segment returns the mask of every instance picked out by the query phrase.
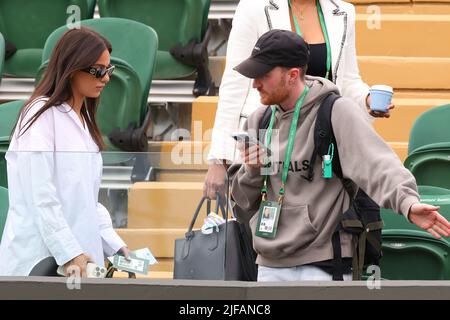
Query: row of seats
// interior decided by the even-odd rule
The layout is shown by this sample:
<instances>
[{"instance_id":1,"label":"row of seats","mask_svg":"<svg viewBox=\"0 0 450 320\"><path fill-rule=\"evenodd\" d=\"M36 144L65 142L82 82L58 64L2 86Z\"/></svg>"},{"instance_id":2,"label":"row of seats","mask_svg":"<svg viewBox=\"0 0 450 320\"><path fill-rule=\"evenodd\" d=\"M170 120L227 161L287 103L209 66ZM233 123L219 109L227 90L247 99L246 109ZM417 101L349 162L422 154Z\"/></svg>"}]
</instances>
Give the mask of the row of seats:
<instances>
[{"instance_id":1,"label":"row of seats","mask_svg":"<svg viewBox=\"0 0 450 320\"><path fill-rule=\"evenodd\" d=\"M2 0L0 3L0 32L17 50L10 58L5 61L5 68L4 72L9 75L24 77L34 77L38 68L41 63L42 50L46 40L51 32L68 21L69 14L67 13L69 6L76 6L80 9L79 14L79 19L87 19L93 17L95 5L95 1L91 0L65 0L61 1L55 0L37 1L17 0Z\"/></svg>"},{"instance_id":2,"label":"row of seats","mask_svg":"<svg viewBox=\"0 0 450 320\"><path fill-rule=\"evenodd\" d=\"M211 0L131 0L127 1L115 0L98 0L98 6L101 18L111 17L124 18L140 22L151 27L157 32L159 40L154 75L154 79L176 79L189 77L197 73L193 95L197 96L207 94L213 86L208 67L207 37L208 16ZM35 77L39 67L44 62L43 58L45 42L54 30L67 23L74 23L73 18L77 16L72 9L74 5L79 7L79 19L84 20L93 18L96 0L46 0L37 2L24 0L0 0L0 32L18 50L5 61L5 74L17 77ZM137 36L129 30L121 40L129 45L131 51L140 49L131 39ZM113 45L113 51L118 50Z\"/></svg>"},{"instance_id":3,"label":"row of seats","mask_svg":"<svg viewBox=\"0 0 450 320\"><path fill-rule=\"evenodd\" d=\"M382 247L384 256L381 260L382 277L392 280L450 280L450 241L445 238L439 240L407 221L403 217L388 209L382 209L382 217L385 224ZM450 221L450 131L447 124L450 119L450 104L427 110L415 121L410 134L408 146L408 155L404 164L413 174L419 187L419 193L424 202L440 206L440 213Z\"/></svg>"},{"instance_id":4,"label":"row of seats","mask_svg":"<svg viewBox=\"0 0 450 320\"><path fill-rule=\"evenodd\" d=\"M148 26L132 20L117 18L83 20L81 24L95 30L110 40L114 49L110 62L116 66L115 71L104 91L99 105L97 117L99 126L110 151L116 150L131 151L146 151L148 146L146 133L150 122L150 112L147 106L147 100L155 66L158 44L158 38L154 30ZM10 135L24 101L13 101L0 105L0 116L3 124L0 129L0 151L2 155L0 162L0 185L5 185L6 180L5 166L4 153L8 149ZM58 40L67 29L64 25L52 32L46 41L42 53L42 64L39 68L36 83L40 80L47 66L52 51ZM131 33L133 37L127 37ZM128 38L126 42L122 40Z\"/></svg>"}]
</instances>

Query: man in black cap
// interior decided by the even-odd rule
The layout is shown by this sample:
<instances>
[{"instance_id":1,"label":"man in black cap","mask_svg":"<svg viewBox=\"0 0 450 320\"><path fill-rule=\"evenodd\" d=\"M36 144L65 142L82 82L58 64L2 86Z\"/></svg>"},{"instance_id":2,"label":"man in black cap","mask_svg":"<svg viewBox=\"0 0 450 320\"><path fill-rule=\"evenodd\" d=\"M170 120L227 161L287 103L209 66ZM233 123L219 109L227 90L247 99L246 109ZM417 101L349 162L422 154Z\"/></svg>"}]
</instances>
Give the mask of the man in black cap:
<instances>
[{"instance_id":1,"label":"man in black cap","mask_svg":"<svg viewBox=\"0 0 450 320\"><path fill-rule=\"evenodd\" d=\"M328 146L328 154L310 163L315 145L314 138L316 117L323 100L331 93L339 94L337 87L331 82L323 78L305 76L305 70L309 57L309 48L302 38L293 32L272 29L258 40L250 57L235 68L241 74L254 79L253 86L259 91L262 104L271 107L261 107L248 118L245 129L256 138L265 114L270 118L258 145L246 148L243 143L239 146L244 164L238 170L232 182L232 196L239 209L239 219L250 222L255 250L258 254L258 281L335 280L336 266L333 260L333 249L332 236L341 220L342 213L348 209L351 200L341 181L329 167L334 155L338 150L343 177L351 180L380 205L402 214L413 223L437 237L450 235L450 223L437 212L438 207L420 203L414 176L406 170L397 156L374 130L361 110L350 100L341 97L335 101L332 109L331 120L335 141ZM344 279L351 279L351 258L353 254L352 235L339 230L338 235L343 263L340 271ZM277 156L281 161L268 160L264 151L267 146L272 150L271 154ZM264 220L264 225L261 224L263 212L268 209L272 212L271 221ZM266 168L273 168L274 174L268 175ZM272 228L265 228L269 223ZM307 174L316 173L312 177Z\"/></svg>"},{"instance_id":2,"label":"man in black cap","mask_svg":"<svg viewBox=\"0 0 450 320\"><path fill-rule=\"evenodd\" d=\"M236 67L234 69L246 77L254 79L253 86L259 91L261 98L261 104L266 105L279 104L288 94L287 90L292 91L295 77L304 80L309 57L309 46L303 39L295 33L284 30L273 30L265 34L259 39L252 52L251 57ZM296 100L301 93L302 86L298 85L295 89L296 92L291 92L292 99ZM291 86L285 86L287 81ZM290 74L287 72L292 69Z\"/></svg>"}]
</instances>

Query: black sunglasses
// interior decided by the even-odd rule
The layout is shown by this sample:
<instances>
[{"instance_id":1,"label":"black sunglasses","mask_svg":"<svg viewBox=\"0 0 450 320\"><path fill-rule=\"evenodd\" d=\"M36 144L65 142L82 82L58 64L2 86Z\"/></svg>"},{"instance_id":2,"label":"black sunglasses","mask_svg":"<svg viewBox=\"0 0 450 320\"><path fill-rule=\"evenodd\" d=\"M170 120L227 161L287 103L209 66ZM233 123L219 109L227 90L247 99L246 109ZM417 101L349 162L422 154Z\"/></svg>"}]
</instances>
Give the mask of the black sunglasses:
<instances>
[{"instance_id":1,"label":"black sunglasses","mask_svg":"<svg viewBox=\"0 0 450 320\"><path fill-rule=\"evenodd\" d=\"M103 78L107 73L109 77L110 76L111 76L115 68L115 66L113 65L109 65L105 68L94 67L90 67L85 69L80 70L86 72L93 75L94 76L99 79Z\"/></svg>"}]
</instances>

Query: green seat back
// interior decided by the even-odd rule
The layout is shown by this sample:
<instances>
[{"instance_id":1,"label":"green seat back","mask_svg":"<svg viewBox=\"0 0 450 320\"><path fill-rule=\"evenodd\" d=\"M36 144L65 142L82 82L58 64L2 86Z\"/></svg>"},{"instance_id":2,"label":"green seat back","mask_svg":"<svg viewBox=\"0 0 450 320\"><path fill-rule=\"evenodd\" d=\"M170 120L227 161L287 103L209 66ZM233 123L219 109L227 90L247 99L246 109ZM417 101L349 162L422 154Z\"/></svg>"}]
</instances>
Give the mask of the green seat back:
<instances>
[{"instance_id":1,"label":"green seat back","mask_svg":"<svg viewBox=\"0 0 450 320\"><path fill-rule=\"evenodd\" d=\"M0 146L7 142L9 145L9 138L12 130L18 118L19 113L25 101L26 100L18 100L16 101L11 101L6 103L0 104Z\"/></svg>"},{"instance_id":2,"label":"green seat back","mask_svg":"<svg viewBox=\"0 0 450 320\"><path fill-rule=\"evenodd\" d=\"M80 22L82 26L89 27L107 38L112 43L112 51L111 56L124 61L133 68L138 77L141 84L141 91L140 95L141 103L141 108L145 109L146 107L156 59L156 53L158 46L158 37L154 30L146 25L132 20L117 18L103 18L101 19L91 19ZM42 57L42 63L44 63L49 59L53 49L57 42L68 27L64 26L54 31L46 41Z\"/></svg>"},{"instance_id":3,"label":"green seat back","mask_svg":"<svg viewBox=\"0 0 450 320\"><path fill-rule=\"evenodd\" d=\"M450 218L450 190L448 189L431 186L419 186L418 189L420 197L422 202L434 205L440 206L440 213L449 220ZM402 215L395 212L390 209L381 208L381 214L384 224L383 230L396 229L408 230L412 230L426 234L429 234L410 222Z\"/></svg>"},{"instance_id":4,"label":"green seat back","mask_svg":"<svg viewBox=\"0 0 450 320\"><path fill-rule=\"evenodd\" d=\"M8 191L7 189L0 186L0 242L1 240L6 221L9 206L8 197Z\"/></svg>"},{"instance_id":5,"label":"green seat back","mask_svg":"<svg viewBox=\"0 0 450 320\"><path fill-rule=\"evenodd\" d=\"M1 81L3 70L4 61L5 55L5 43L3 35L0 32L0 83Z\"/></svg>"},{"instance_id":6,"label":"green seat back","mask_svg":"<svg viewBox=\"0 0 450 320\"><path fill-rule=\"evenodd\" d=\"M183 64L174 59L168 51L178 43L185 45L192 39L202 41L206 28L209 9L211 0L129 0L125 1L119 0L99 0L98 4L101 17L118 17L130 19L138 21L150 26L157 32L159 39L159 43L156 70L155 69L154 79L172 79L185 77L191 75L195 70L194 68Z\"/></svg>"},{"instance_id":7,"label":"green seat back","mask_svg":"<svg viewBox=\"0 0 450 320\"><path fill-rule=\"evenodd\" d=\"M11 132L18 118L19 113L25 101L23 100L19 100L1 104L0 105L0 186L7 187L7 176L5 155L9 145Z\"/></svg>"},{"instance_id":8,"label":"green seat back","mask_svg":"<svg viewBox=\"0 0 450 320\"><path fill-rule=\"evenodd\" d=\"M94 17L95 9L96 3L97 5L97 0L87 0L87 4L88 14L87 18L92 18Z\"/></svg>"},{"instance_id":9,"label":"green seat back","mask_svg":"<svg viewBox=\"0 0 450 320\"><path fill-rule=\"evenodd\" d=\"M381 278L391 280L450 280L450 247L448 243L442 240L438 240L429 235L412 230L399 230L393 229L391 230L383 230L383 241L382 246L383 256L380 262Z\"/></svg>"},{"instance_id":10,"label":"green seat back","mask_svg":"<svg viewBox=\"0 0 450 320\"><path fill-rule=\"evenodd\" d=\"M430 185L450 189L450 142L442 143L430 144L416 149L409 155L405 161L405 167L411 171L415 177L418 184L421 185Z\"/></svg>"},{"instance_id":11,"label":"green seat back","mask_svg":"<svg viewBox=\"0 0 450 320\"><path fill-rule=\"evenodd\" d=\"M73 22L73 11L68 11L69 6L74 5L78 6L80 10L80 19L90 19L87 0L41 0L37 1L21 0L0 0L0 31L7 40L9 41L18 49L16 53L5 62L5 73L21 77L34 77L37 70L41 63L42 48L43 48L46 40L53 30L69 22Z\"/></svg>"},{"instance_id":12,"label":"green seat back","mask_svg":"<svg viewBox=\"0 0 450 320\"><path fill-rule=\"evenodd\" d=\"M380 261L381 273L381 278L392 280L429 280L450 279L450 242L446 237L438 240L428 233L410 222L403 216L396 213L389 209L381 209L381 214L385 225L382 232L382 245L383 257ZM440 213L449 220L450 218L450 190L442 188L430 186L419 186L418 189L420 196L422 202L440 206Z\"/></svg>"},{"instance_id":13,"label":"green seat back","mask_svg":"<svg viewBox=\"0 0 450 320\"><path fill-rule=\"evenodd\" d=\"M408 148L408 155L412 154L414 150L425 145L443 142L450 142L450 131L448 125L450 122L450 104L438 107L429 110L420 115L415 122L411 130Z\"/></svg>"}]
</instances>

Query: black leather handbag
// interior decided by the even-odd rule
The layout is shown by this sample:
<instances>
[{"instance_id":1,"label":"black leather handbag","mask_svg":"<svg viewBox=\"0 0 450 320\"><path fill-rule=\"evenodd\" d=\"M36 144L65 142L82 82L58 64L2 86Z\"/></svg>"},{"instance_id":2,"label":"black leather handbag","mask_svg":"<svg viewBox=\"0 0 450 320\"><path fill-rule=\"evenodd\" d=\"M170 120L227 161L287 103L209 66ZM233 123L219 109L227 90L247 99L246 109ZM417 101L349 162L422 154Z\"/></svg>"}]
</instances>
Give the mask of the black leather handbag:
<instances>
[{"instance_id":1,"label":"black leather handbag","mask_svg":"<svg viewBox=\"0 0 450 320\"><path fill-rule=\"evenodd\" d=\"M255 264L255 255L244 225L233 219L229 220L224 208L219 198L216 202L216 211L217 215L220 207L226 223L219 226L219 232L213 231L213 233L207 235L202 233L201 230L192 230L205 200L207 200L207 215L210 211L211 201L203 196L195 212L188 230L183 238L175 240L174 267L174 279L218 280L256 281L257 275L257 267Z\"/></svg>"}]
</instances>

